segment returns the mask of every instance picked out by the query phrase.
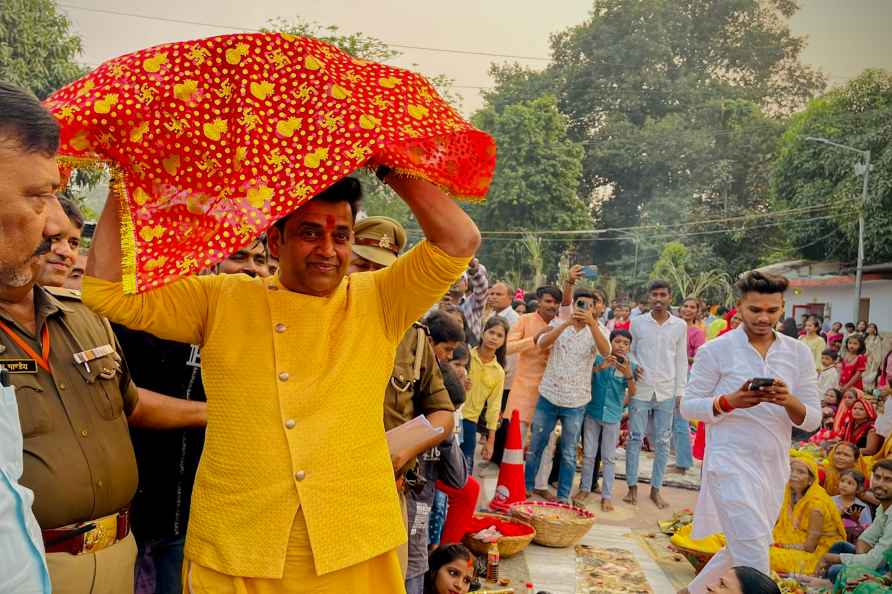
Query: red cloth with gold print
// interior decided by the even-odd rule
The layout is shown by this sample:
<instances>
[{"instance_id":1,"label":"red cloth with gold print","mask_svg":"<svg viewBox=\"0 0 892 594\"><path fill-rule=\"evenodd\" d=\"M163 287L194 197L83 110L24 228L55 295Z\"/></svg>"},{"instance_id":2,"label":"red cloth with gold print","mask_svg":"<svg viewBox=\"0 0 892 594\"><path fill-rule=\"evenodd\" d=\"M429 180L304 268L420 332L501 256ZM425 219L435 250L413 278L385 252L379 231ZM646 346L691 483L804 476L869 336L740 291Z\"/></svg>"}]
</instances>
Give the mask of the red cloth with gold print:
<instances>
[{"instance_id":1,"label":"red cloth with gold print","mask_svg":"<svg viewBox=\"0 0 892 594\"><path fill-rule=\"evenodd\" d=\"M209 267L254 239L269 226L336 181L364 165L384 164L399 172L428 179L456 197L479 201L487 192L495 166L494 139L465 122L421 76L401 69L356 59L319 40L276 33L230 35L157 46L109 61L87 76L54 93L45 103L62 125L60 156L63 165L76 166L104 163L111 167L114 187L122 194L122 234L124 289L128 292L144 291Z\"/></svg>"}]
</instances>

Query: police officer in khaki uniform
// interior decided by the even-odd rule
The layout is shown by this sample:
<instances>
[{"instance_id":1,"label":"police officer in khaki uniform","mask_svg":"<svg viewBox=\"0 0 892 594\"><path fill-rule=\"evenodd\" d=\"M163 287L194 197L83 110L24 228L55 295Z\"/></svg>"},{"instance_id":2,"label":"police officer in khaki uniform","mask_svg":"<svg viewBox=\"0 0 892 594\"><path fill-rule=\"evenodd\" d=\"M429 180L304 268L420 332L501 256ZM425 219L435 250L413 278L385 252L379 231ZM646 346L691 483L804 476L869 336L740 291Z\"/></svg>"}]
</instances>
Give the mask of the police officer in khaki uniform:
<instances>
[{"instance_id":1,"label":"police officer in khaki uniform","mask_svg":"<svg viewBox=\"0 0 892 594\"><path fill-rule=\"evenodd\" d=\"M442 428L444 432L440 436L419 444L411 450L393 453L392 457L394 468L397 474L402 506L405 512L405 488L411 488L402 474L414 467L415 459L451 436L454 425L453 406L443 382L443 378L424 326L417 322L407 332L397 348L394 369L385 395L384 410L385 430L390 430L423 414L433 426ZM384 268L394 263L407 241L406 232L398 222L386 217L376 216L367 218L355 225L350 273L369 272ZM405 574L407 549L404 545L399 552L400 560Z\"/></svg>"},{"instance_id":2,"label":"police officer in khaki uniform","mask_svg":"<svg viewBox=\"0 0 892 594\"><path fill-rule=\"evenodd\" d=\"M62 232L47 239L45 258L33 258L30 281L9 283L0 277L0 364L10 372L10 382L16 389L23 440L24 467L21 483L35 492L33 510L41 529L54 594L116 594L133 592L136 545L130 530L128 508L137 486L137 466L127 424L161 429L176 427L189 422L190 404L150 392L141 400L108 321L81 304L79 291L35 284L42 266L57 249L56 242L70 240ZM80 238L79 213L56 208L47 216L54 228L78 227L69 233Z\"/></svg>"}]
</instances>

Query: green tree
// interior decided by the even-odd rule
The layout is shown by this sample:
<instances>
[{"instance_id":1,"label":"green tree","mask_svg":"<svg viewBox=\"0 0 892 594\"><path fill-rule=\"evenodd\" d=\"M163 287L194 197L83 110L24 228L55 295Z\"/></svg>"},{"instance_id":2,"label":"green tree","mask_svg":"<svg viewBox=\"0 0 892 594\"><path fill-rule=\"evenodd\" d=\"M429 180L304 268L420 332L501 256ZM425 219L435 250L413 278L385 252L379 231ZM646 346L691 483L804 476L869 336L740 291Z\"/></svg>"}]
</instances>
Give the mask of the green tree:
<instances>
[{"instance_id":1,"label":"green tree","mask_svg":"<svg viewBox=\"0 0 892 594\"><path fill-rule=\"evenodd\" d=\"M82 51L80 37L70 32L70 22L66 16L57 11L56 4L50 0L4 0L0 6L0 80L8 81L29 89L41 99L68 83L84 75L87 70L75 61Z\"/></svg>"},{"instance_id":2,"label":"green tree","mask_svg":"<svg viewBox=\"0 0 892 594\"><path fill-rule=\"evenodd\" d=\"M787 22L799 7L793 0L597 0L587 21L552 36L552 61L542 73L515 65L493 67L496 89L486 95L487 105L499 111L516 101L527 101L545 92L556 95L560 111L568 117L568 134L585 148L580 194L597 196L595 218L600 229L651 224L677 224L702 218L729 218L769 209L768 179L776 141L784 126L783 118L825 87L823 76L798 61L805 40L791 34ZM718 265L734 272L756 263L759 244L751 234L733 233L684 237L685 244L700 243L708 248L704 254ZM627 258L628 241L599 242L596 256L603 265ZM658 252L644 240L639 247L640 256L647 255L652 263ZM762 232L757 240L773 242L775 237Z\"/></svg>"},{"instance_id":3,"label":"green tree","mask_svg":"<svg viewBox=\"0 0 892 594\"><path fill-rule=\"evenodd\" d=\"M582 147L567 138L567 121L559 112L554 98L546 96L532 101L513 104L500 111L490 107L475 114L473 121L475 125L493 135L499 148L494 178L486 203L469 206L469 210L485 236L487 230L506 230L527 231L585 229L591 226L590 206L577 196L581 172ZM523 276L529 279L535 271L530 267L519 238L509 242L493 237L484 240L480 258L498 276L519 268ZM566 242L548 242L542 244L542 259L546 275L552 277L557 273L560 254L569 247Z\"/></svg>"},{"instance_id":4,"label":"green tree","mask_svg":"<svg viewBox=\"0 0 892 594\"><path fill-rule=\"evenodd\" d=\"M892 94L892 74L879 70L867 70L854 80L812 101L804 111L794 116L783 138L773 172L772 189L779 207L804 208L832 204L828 215L826 210L791 218L784 230L789 243L789 251L779 255L819 259L854 260L857 254L857 210L865 207L865 259L868 263L892 261L892 244L888 240L888 231L892 225ZM863 150L870 150L872 162L868 205L861 205L863 177L855 172L855 165L862 161L860 155L804 139L808 136L824 138ZM830 216L828 220L816 220L804 224L796 219L816 218L821 215Z\"/></svg>"}]
</instances>

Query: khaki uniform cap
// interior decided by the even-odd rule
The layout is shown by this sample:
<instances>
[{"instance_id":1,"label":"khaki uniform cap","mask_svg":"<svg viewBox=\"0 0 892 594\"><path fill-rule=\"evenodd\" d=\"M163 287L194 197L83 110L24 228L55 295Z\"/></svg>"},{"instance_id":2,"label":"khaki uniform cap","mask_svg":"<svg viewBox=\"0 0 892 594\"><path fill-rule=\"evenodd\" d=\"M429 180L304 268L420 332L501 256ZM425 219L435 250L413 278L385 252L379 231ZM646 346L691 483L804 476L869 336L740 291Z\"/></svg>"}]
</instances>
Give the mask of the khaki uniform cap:
<instances>
[{"instance_id":1,"label":"khaki uniform cap","mask_svg":"<svg viewBox=\"0 0 892 594\"><path fill-rule=\"evenodd\" d=\"M354 239L352 250L355 254L367 260L386 267L394 263L407 242L406 232L400 223L390 218L382 216L373 216L365 219L355 225L354 230Z\"/></svg>"}]
</instances>

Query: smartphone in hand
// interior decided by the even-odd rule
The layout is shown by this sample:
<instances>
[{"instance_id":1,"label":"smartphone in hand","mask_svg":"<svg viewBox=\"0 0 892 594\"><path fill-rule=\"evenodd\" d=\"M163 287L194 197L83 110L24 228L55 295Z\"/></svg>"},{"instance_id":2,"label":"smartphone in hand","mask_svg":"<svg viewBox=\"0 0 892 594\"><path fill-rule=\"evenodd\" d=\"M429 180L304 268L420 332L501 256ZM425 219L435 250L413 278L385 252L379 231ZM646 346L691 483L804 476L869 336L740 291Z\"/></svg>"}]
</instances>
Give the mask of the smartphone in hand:
<instances>
[{"instance_id":1,"label":"smartphone in hand","mask_svg":"<svg viewBox=\"0 0 892 594\"><path fill-rule=\"evenodd\" d=\"M774 378L755 378L750 381L748 388L751 391L757 391L763 388L771 387L774 383Z\"/></svg>"}]
</instances>

